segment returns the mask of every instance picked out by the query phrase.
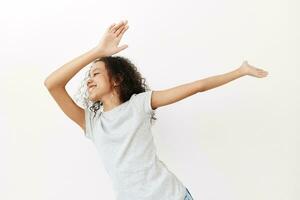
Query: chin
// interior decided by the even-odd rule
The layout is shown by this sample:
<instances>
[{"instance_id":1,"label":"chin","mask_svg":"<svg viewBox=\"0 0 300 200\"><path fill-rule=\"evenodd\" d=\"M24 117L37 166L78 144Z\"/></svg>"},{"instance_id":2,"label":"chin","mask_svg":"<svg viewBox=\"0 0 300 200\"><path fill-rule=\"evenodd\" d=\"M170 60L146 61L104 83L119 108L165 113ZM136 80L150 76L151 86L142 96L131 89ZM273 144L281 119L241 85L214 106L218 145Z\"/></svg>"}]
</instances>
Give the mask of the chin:
<instances>
[{"instance_id":1,"label":"chin","mask_svg":"<svg viewBox=\"0 0 300 200\"><path fill-rule=\"evenodd\" d=\"M89 95L88 98L88 99L94 103L95 102L99 101L99 98L98 97Z\"/></svg>"},{"instance_id":2,"label":"chin","mask_svg":"<svg viewBox=\"0 0 300 200\"><path fill-rule=\"evenodd\" d=\"M95 100L90 94L88 97L89 100L94 102Z\"/></svg>"}]
</instances>

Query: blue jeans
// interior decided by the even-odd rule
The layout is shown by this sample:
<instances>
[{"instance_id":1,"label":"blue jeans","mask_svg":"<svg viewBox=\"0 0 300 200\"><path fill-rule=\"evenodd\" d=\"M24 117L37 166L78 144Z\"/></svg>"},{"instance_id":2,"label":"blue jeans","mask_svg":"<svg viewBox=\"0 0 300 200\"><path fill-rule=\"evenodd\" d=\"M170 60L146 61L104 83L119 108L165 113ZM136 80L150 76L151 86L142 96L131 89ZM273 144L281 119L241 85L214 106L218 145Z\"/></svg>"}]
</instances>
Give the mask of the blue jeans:
<instances>
[{"instance_id":1,"label":"blue jeans","mask_svg":"<svg viewBox=\"0 0 300 200\"><path fill-rule=\"evenodd\" d=\"M188 189L186 187L186 193L184 199L185 200L194 200Z\"/></svg>"}]
</instances>

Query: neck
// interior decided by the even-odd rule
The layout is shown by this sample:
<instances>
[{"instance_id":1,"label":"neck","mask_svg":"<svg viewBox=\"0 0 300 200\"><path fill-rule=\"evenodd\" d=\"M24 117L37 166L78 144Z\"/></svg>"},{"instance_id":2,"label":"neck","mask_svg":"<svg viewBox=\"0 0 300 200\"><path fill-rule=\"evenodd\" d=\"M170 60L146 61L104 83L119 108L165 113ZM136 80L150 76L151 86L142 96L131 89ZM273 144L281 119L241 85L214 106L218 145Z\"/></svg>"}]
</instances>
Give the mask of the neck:
<instances>
[{"instance_id":1,"label":"neck","mask_svg":"<svg viewBox=\"0 0 300 200\"><path fill-rule=\"evenodd\" d=\"M122 103L119 98L119 96L115 93L111 93L106 96L102 98L103 106L103 110L104 112L108 111L121 104L122 104Z\"/></svg>"}]
</instances>

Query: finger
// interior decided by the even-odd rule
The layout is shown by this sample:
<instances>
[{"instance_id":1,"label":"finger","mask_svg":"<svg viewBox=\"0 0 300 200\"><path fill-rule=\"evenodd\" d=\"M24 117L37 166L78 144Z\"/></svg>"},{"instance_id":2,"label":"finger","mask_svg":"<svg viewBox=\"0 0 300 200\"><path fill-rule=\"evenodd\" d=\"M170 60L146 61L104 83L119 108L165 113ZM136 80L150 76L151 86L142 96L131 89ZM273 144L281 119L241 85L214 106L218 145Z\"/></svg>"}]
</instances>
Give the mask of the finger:
<instances>
[{"instance_id":1,"label":"finger","mask_svg":"<svg viewBox=\"0 0 300 200\"><path fill-rule=\"evenodd\" d=\"M116 32L117 36L117 38L121 38L124 33L129 27L129 25L124 26L122 29L120 29Z\"/></svg>"},{"instance_id":2,"label":"finger","mask_svg":"<svg viewBox=\"0 0 300 200\"><path fill-rule=\"evenodd\" d=\"M123 45L118 48L118 51L121 51L127 48L129 46L126 44Z\"/></svg>"},{"instance_id":3,"label":"finger","mask_svg":"<svg viewBox=\"0 0 300 200\"><path fill-rule=\"evenodd\" d=\"M113 29L111 28L115 26L115 23L111 24L107 29L107 31L111 31L109 30Z\"/></svg>"},{"instance_id":4,"label":"finger","mask_svg":"<svg viewBox=\"0 0 300 200\"><path fill-rule=\"evenodd\" d=\"M118 37L119 34L124 28L127 24L127 19L125 22L124 20L120 27L119 26L115 32L114 32Z\"/></svg>"},{"instance_id":5,"label":"finger","mask_svg":"<svg viewBox=\"0 0 300 200\"><path fill-rule=\"evenodd\" d=\"M128 30L129 26L128 24L127 26L125 26L117 37L121 39L126 30Z\"/></svg>"},{"instance_id":6,"label":"finger","mask_svg":"<svg viewBox=\"0 0 300 200\"><path fill-rule=\"evenodd\" d=\"M121 31L122 33L123 29L127 26L121 26L115 33L117 38L120 33Z\"/></svg>"},{"instance_id":7,"label":"finger","mask_svg":"<svg viewBox=\"0 0 300 200\"><path fill-rule=\"evenodd\" d=\"M123 25L123 21L120 22L113 27L112 26L111 32L114 33L118 30L117 29Z\"/></svg>"},{"instance_id":8,"label":"finger","mask_svg":"<svg viewBox=\"0 0 300 200\"><path fill-rule=\"evenodd\" d=\"M112 28L112 32L115 33L123 24L124 26L124 22L122 21L120 22ZM126 21L126 23L127 23L127 22Z\"/></svg>"},{"instance_id":9,"label":"finger","mask_svg":"<svg viewBox=\"0 0 300 200\"><path fill-rule=\"evenodd\" d=\"M114 54L115 54L127 48L129 46L125 44L121 46L116 49L113 53Z\"/></svg>"}]
</instances>

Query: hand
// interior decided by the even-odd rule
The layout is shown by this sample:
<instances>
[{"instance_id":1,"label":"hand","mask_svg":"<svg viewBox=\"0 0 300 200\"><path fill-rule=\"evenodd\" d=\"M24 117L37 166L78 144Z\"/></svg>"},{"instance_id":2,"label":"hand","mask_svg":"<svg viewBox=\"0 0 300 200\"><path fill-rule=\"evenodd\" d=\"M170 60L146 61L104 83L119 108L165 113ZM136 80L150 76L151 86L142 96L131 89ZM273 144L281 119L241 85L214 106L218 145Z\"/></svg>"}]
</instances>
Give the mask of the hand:
<instances>
[{"instance_id":1,"label":"hand","mask_svg":"<svg viewBox=\"0 0 300 200\"><path fill-rule=\"evenodd\" d=\"M250 75L258 78L262 78L268 75L268 72L256 67L249 65L247 61L244 61L240 67L239 66L239 70L240 70L242 74L246 75Z\"/></svg>"},{"instance_id":2,"label":"hand","mask_svg":"<svg viewBox=\"0 0 300 200\"><path fill-rule=\"evenodd\" d=\"M102 37L99 43L94 49L97 55L98 54L100 56L110 56L119 52L127 48L129 46L125 44L119 47L118 46L121 39L126 30L129 28L129 25L127 25L127 20L124 21L121 21L117 24L114 23L109 26Z\"/></svg>"}]
</instances>

